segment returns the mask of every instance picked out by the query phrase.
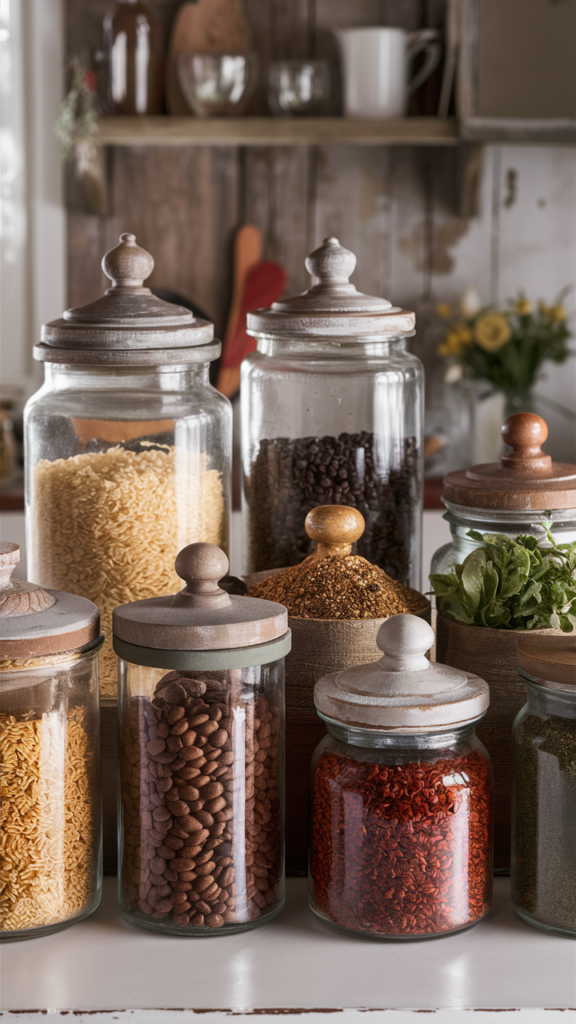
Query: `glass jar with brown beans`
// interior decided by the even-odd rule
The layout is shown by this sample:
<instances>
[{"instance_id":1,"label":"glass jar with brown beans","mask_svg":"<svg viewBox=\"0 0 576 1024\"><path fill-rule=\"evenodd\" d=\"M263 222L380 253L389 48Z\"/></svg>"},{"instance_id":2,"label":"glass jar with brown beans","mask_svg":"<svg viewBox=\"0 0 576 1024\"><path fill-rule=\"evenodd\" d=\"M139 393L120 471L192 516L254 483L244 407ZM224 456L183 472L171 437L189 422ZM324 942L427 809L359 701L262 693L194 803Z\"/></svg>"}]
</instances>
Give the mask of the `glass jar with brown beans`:
<instances>
[{"instance_id":1,"label":"glass jar with brown beans","mask_svg":"<svg viewBox=\"0 0 576 1024\"><path fill-rule=\"evenodd\" d=\"M230 595L227 612L257 614L265 607L275 610L280 636L252 649L175 651L140 648L114 637L120 657L120 705L121 837L119 895L122 914L134 924L175 934L200 935L239 931L267 921L281 909L284 899L283 804L284 762L284 655L290 647L283 606ZM256 662L235 667L215 667L227 661ZM121 633L125 623L115 623Z\"/></svg>"}]
</instances>

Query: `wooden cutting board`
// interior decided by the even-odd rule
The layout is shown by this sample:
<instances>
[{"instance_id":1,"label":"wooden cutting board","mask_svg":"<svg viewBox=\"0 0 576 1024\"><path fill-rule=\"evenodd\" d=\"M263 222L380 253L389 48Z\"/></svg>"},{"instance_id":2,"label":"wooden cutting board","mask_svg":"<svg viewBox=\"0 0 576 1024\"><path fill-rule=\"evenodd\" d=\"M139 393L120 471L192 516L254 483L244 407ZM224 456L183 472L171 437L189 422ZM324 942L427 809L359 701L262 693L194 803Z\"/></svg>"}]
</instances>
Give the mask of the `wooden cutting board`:
<instances>
[{"instance_id":1,"label":"wooden cutting board","mask_svg":"<svg viewBox=\"0 0 576 1024\"><path fill-rule=\"evenodd\" d=\"M198 0L183 3L176 14L172 30L166 65L166 87L165 94L168 113L172 115L189 115L190 111L180 89L177 74L177 56L180 51L191 51L202 53L227 53L231 54L248 53L251 48L251 36L242 0Z\"/></svg>"}]
</instances>

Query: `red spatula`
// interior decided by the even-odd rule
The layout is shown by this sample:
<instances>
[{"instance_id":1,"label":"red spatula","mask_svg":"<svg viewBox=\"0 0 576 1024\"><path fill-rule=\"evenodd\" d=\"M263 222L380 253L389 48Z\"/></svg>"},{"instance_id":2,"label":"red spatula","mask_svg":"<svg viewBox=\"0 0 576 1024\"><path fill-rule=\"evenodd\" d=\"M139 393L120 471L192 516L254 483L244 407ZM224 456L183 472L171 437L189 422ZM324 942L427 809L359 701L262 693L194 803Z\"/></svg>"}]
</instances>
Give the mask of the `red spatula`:
<instances>
[{"instance_id":1,"label":"red spatula","mask_svg":"<svg viewBox=\"0 0 576 1024\"><path fill-rule=\"evenodd\" d=\"M246 319L248 311L269 306L281 296L287 280L285 272L279 264L269 261L260 261L248 274L236 324L229 336L225 339L217 385L219 391L231 399L240 388L240 365L245 356L256 349L256 340L246 333Z\"/></svg>"}]
</instances>

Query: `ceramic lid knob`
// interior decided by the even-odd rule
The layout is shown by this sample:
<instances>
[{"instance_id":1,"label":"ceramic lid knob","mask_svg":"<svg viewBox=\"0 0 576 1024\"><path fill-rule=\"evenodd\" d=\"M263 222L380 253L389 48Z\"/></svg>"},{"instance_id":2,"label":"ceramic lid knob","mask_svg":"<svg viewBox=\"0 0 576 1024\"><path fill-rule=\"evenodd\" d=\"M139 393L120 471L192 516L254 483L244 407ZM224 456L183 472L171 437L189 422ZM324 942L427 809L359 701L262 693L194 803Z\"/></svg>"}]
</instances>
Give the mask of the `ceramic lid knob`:
<instances>
[{"instance_id":1,"label":"ceramic lid knob","mask_svg":"<svg viewBox=\"0 0 576 1024\"><path fill-rule=\"evenodd\" d=\"M102 260L102 268L107 277L111 279L113 289L126 288L142 288L144 282L151 274L154 268L154 260L151 254L136 244L136 235L129 233L124 233L120 236L119 244L106 253Z\"/></svg>"},{"instance_id":2,"label":"ceramic lid knob","mask_svg":"<svg viewBox=\"0 0 576 1024\"><path fill-rule=\"evenodd\" d=\"M230 605L230 596L219 587L219 580L228 574L229 562L224 552L214 544L199 542L187 546L180 551L175 561L175 568L178 575L187 585L173 600L174 605L190 604L194 607L217 607Z\"/></svg>"},{"instance_id":3,"label":"ceramic lid knob","mask_svg":"<svg viewBox=\"0 0 576 1024\"><path fill-rule=\"evenodd\" d=\"M347 285L350 277L354 271L357 261L356 256L352 252L341 246L338 239L334 237L327 237L319 248L312 252L305 260L305 267L318 284L323 284L331 288L336 285Z\"/></svg>"},{"instance_id":4,"label":"ceramic lid knob","mask_svg":"<svg viewBox=\"0 0 576 1024\"><path fill-rule=\"evenodd\" d=\"M11 575L20 560L20 550L19 545L11 542L0 542L0 589L5 590L11 586Z\"/></svg>"},{"instance_id":5,"label":"ceramic lid knob","mask_svg":"<svg viewBox=\"0 0 576 1024\"><path fill-rule=\"evenodd\" d=\"M513 450L501 457L501 466L511 471L519 470L523 473L533 471L551 470L552 462L551 456L542 452L541 447L548 437L548 428L544 418L532 413L519 413L511 416L505 421L501 431L503 439Z\"/></svg>"},{"instance_id":6,"label":"ceramic lid knob","mask_svg":"<svg viewBox=\"0 0 576 1024\"><path fill-rule=\"evenodd\" d=\"M407 614L394 616L388 619L380 626L377 636L377 645L385 654L382 664L386 671L405 671L412 672L429 670L431 663L425 656L426 652L432 647L434 640L434 633L432 628L424 619Z\"/></svg>"},{"instance_id":7,"label":"ceramic lid knob","mask_svg":"<svg viewBox=\"0 0 576 1024\"><path fill-rule=\"evenodd\" d=\"M56 599L53 595L37 585L21 580L12 580L11 576L20 559L20 550L19 545L12 542L0 542L0 618L5 619L9 616L21 616L48 610L56 604Z\"/></svg>"},{"instance_id":8,"label":"ceramic lid knob","mask_svg":"<svg viewBox=\"0 0 576 1024\"><path fill-rule=\"evenodd\" d=\"M353 507L336 505L317 506L309 512L305 520L305 527L308 537L317 543L317 547L311 558L317 560L332 556L345 556L351 554L352 546L363 534L365 527L365 522L361 513Z\"/></svg>"}]
</instances>

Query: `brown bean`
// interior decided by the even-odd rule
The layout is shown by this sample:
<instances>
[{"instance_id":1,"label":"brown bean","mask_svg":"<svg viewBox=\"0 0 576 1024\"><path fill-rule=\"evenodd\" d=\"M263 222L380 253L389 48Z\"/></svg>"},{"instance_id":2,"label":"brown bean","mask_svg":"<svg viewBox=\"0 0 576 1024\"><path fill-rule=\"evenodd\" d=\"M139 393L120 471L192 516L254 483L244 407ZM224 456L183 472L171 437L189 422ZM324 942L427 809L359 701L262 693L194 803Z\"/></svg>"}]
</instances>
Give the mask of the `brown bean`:
<instances>
[{"instance_id":1,"label":"brown bean","mask_svg":"<svg viewBox=\"0 0 576 1024\"><path fill-rule=\"evenodd\" d=\"M192 871L195 866L194 860L186 858L178 857L171 861L170 867L177 872L185 872Z\"/></svg>"},{"instance_id":2,"label":"brown bean","mask_svg":"<svg viewBox=\"0 0 576 1024\"><path fill-rule=\"evenodd\" d=\"M224 922L223 917L219 914L213 913L206 917L205 923L210 927L218 928L223 926Z\"/></svg>"},{"instance_id":3,"label":"brown bean","mask_svg":"<svg viewBox=\"0 0 576 1024\"><path fill-rule=\"evenodd\" d=\"M139 899L138 904L143 913L148 914L148 915L153 913L153 908L145 900Z\"/></svg>"},{"instance_id":4,"label":"brown bean","mask_svg":"<svg viewBox=\"0 0 576 1024\"><path fill-rule=\"evenodd\" d=\"M217 769L218 763L217 761L212 759L207 762L204 767L203 774L212 776L213 772ZM209 753L205 756L213 758L213 753Z\"/></svg>"},{"instance_id":5,"label":"brown bean","mask_svg":"<svg viewBox=\"0 0 576 1024\"><path fill-rule=\"evenodd\" d=\"M192 679L185 677L187 678L182 679L182 684L191 697L202 697L206 692L207 688L207 684L201 680Z\"/></svg>"},{"instance_id":6,"label":"brown bean","mask_svg":"<svg viewBox=\"0 0 576 1024\"><path fill-rule=\"evenodd\" d=\"M170 810L178 819L184 816L188 816L189 812L189 807L187 803L181 800L170 801Z\"/></svg>"},{"instance_id":7,"label":"brown bean","mask_svg":"<svg viewBox=\"0 0 576 1024\"><path fill-rule=\"evenodd\" d=\"M189 800L196 801L199 797L199 790L195 787L191 785L183 785L178 787L178 794L181 799L185 800Z\"/></svg>"},{"instance_id":8,"label":"brown bean","mask_svg":"<svg viewBox=\"0 0 576 1024\"><path fill-rule=\"evenodd\" d=\"M226 798L222 796L219 796L205 803L205 812L207 811L211 814L217 813L222 811L226 806Z\"/></svg>"},{"instance_id":9,"label":"brown bean","mask_svg":"<svg viewBox=\"0 0 576 1024\"><path fill-rule=\"evenodd\" d=\"M203 826L208 827L212 826L214 823L214 819L211 813L205 810L199 810L194 813L196 818Z\"/></svg>"},{"instance_id":10,"label":"brown bean","mask_svg":"<svg viewBox=\"0 0 576 1024\"><path fill-rule=\"evenodd\" d=\"M222 915L227 911L227 903L219 902L212 905L212 913Z\"/></svg>"},{"instance_id":11,"label":"brown bean","mask_svg":"<svg viewBox=\"0 0 576 1024\"><path fill-rule=\"evenodd\" d=\"M182 742L183 746L187 748L193 746L196 740L196 733L194 729L189 729L182 737Z\"/></svg>"},{"instance_id":12,"label":"brown bean","mask_svg":"<svg viewBox=\"0 0 576 1024\"><path fill-rule=\"evenodd\" d=\"M188 844L181 850L180 855L185 856L189 858L194 858L201 853L202 847L201 845L192 845ZM190 843L194 843L194 836L190 838Z\"/></svg>"},{"instance_id":13,"label":"brown bean","mask_svg":"<svg viewBox=\"0 0 576 1024\"><path fill-rule=\"evenodd\" d=\"M186 925L190 923L190 918L188 913L179 913L173 915L173 919L176 924L182 925Z\"/></svg>"},{"instance_id":14,"label":"brown bean","mask_svg":"<svg viewBox=\"0 0 576 1024\"><path fill-rule=\"evenodd\" d=\"M175 851L163 844L157 849L157 854L159 857L163 857L166 861L170 861L176 856Z\"/></svg>"},{"instance_id":15,"label":"brown bean","mask_svg":"<svg viewBox=\"0 0 576 1024\"><path fill-rule=\"evenodd\" d=\"M166 716L166 721L170 726L174 726L177 723L181 722L185 715L185 711L184 707L180 706L176 706L171 709ZM170 730L174 733L174 728ZM187 722L186 727L187 729Z\"/></svg>"},{"instance_id":16,"label":"brown bean","mask_svg":"<svg viewBox=\"0 0 576 1024\"><path fill-rule=\"evenodd\" d=\"M169 727L164 721L158 724L157 730L158 736L162 738L162 739L166 739L169 734Z\"/></svg>"},{"instance_id":17,"label":"brown bean","mask_svg":"<svg viewBox=\"0 0 576 1024\"><path fill-rule=\"evenodd\" d=\"M196 863L196 871L198 875L207 875L211 874L216 867L214 860L210 860L200 865Z\"/></svg>"},{"instance_id":18,"label":"brown bean","mask_svg":"<svg viewBox=\"0 0 576 1024\"><path fill-rule=\"evenodd\" d=\"M175 753L177 753L181 749L183 745L182 740L179 736L168 736L166 743L167 749Z\"/></svg>"},{"instance_id":19,"label":"brown bean","mask_svg":"<svg viewBox=\"0 0 576 1024\"><path fill-rule=\"evenodd\" d=\"M199 927L204 925L204 921L205 919L203 913L197 913L194 917L189 920L191 925Z\"/></svg>"},{"instance_id":20,"label":"brown bean","mask_svg":"<svg viewBox=\"0 0 576 1024\"><path fill-rule=\"evenodd\" d=\"M211 741L213 746L221 748L225 744L228 739L228 733L223 729L218 729L218 731L213 733L211 737Z\"/></svg>"},{"instance_id":21,"label":"brown bean","mask_svg":"<svg viewBox=\"0 0 576 1024\"><path fill-rule=\"evenodd\" d=\"M165 883L163 885L159 886L158 890L161 897L165 898L170 895L171 891L171 887Z\"/></svg>"},{"instance_id":22,"label":"brown bean","mask_svg":"<svg viewBox=\"0 0 576 1024\"><path fill-rule=\"evenodd\" d=\"M166 746L166 743L164 739L159 738L157 739L153 739L148 742L146 748L149 753L153 755L158 754L165 750Z\"/></svg>"},{"instance_id":23,"label":"brown bean","mask_svg":"<svg viewBox=\"0 0 576 1024\"><path fill-rule=\"evenodd\" d=\"M159 793L165 793L169 791L172 787L172 779L170 778L157 779L155 784L157 789Z\"/></svg>"},{"instance_id":24,"label":"brown bean","mask_svg":"<svg viewBox=\"0 0 576 1024\"><path fill-rule=\"evenodd\" d=\"M234 867L230 866L223 873L220 878L220 883L222 887L226 887L232 883L235 877L235 872Z\"/></svg>"},{"instance_id":25,"label":"brown bean","mask_svg":"<svg viewBox=\"0 0 576 1024\"><path fill-rule=\"evenodd\" d=\"M181 782L186 783L201 774L200 769L198 768L187 765L179 770L178 774L174 776L174 780L177 784Z\"/></svg>"},{"instance_id":26,"label":"brown bean","mask_svg":"<svg viewBox=\"0 0 576 1024\"><path fill-rule=\"evenodd\" d=\"M180 880L172 882L171 886L172 892L180 892L185 893L191 889L191 882L178 879Z\"/></svg>"},{"instance_id":27,"label":"brown bean","mask_svg":"<svg viewBox=\"0 0 576 1024\"><path fill-rule=\"evenodd\" d=\"M198 789L202 788L206 785L212 781L208 775L202 774L195 780L195 784Z\"/></svg>"},{"instance_id":28,"label":"brown bean","mask_svg":"<svg viewBox=\"0 0 576 1024\"><path fill-rule=\"evenodd\" d=\"M196 715L189 719L189 724L191 727L195 727L204 723L209 720L207 719L209 718L208 714L202 713Z\"/></svg>"},{"instance_id":29,"label":"brown bean","mask_svg":"<svg viewBox=\"0 0 576 1024\"><path fill-rule=\"evenodd\" d=\"M211 799L220 796L224 792L224 788L222 784L217 782L211 782L203 788L203 792L202 794L204 798Z\"/></svg>"},{"instance_id":30,"label":"brown bean","mask_svg":"<svg viewBox=\"0 0 576 1024\"><path fill-rule=\"evenodd\" d=\"M165 845L172 850L177 851L182 847L184 843L184 839L171 835L167 835L164 841Z\"/></svg>"},{"instance_id":31,"label":"brown bean","mask_svg":"<svg viewBox=\"0 0 576 1024\"><path fill-rule=\"evenodd\" d=\"M167 867L164 872L164 879L169 882L176 881L178 877L177 873L171 867Z\"/></svg>"},{"instance_id":32,"label":"brown bean","mask_svg":"<svg viewBox=\"0 0 576 1024\"><path fill-rule=\"evenodd\" d=\"M170 763L176 759L176 754L172 752L168 751L164 751L159 753L151 755L154 761L160 765L166 765Z\"/></svg>"},{"instance_id":33,"label":"brown bean","mask_svg":"<svg viewBox=\"0 0 576 1024\"><path fill-rule=\"evenodd\" d=\"M173 904L177 905L181 903L187 902L186 897L186 892L173 891L171 898Z\"/></svg>"},{"instance_id":34,"label":"brown bean","mask_svg":"<svg viewBox=\"0 0 576 1024\"><path fill-rule=\"evenodd\" d=\"M160 692L161 697L169 704L181 704L186 699L187 694L183 687L177 682L172 682L167 685L163 686Z\"/></svg>"},{"instance_id":35,"label":"brown bean","mask_svg":"<svg viewBox=\"0 0 576 1024\"><path fill-rule=\"evenodd\" d=\"M155 822L165 822L171 819L171 814L169 810L165 807L155 807L152 812L152 816Z\"/></svg>"},{"instance_id":36,"label":"brown bean","mask_svg":"<svg viewBox=\"0 0 576 1024\"><path fill-rule=\"evenodd\" d=\"M176 759L171 763L171 767L173 771L177 771L184 766L185 762L178 755Z\"/></svg>"},{"instance_id":37,"label":"brown bean","mask_svg":"<svg viewBox=\"0 0 576 1024\"><path fill-rule=\"evenodd\" d=\"M204 876L199 876L193 883L193 888L195 892L201 893L212 885L213 879L211 875L206 875Z\"/></svg>"},{"instance_id":38,"label":"brown bean","mask_svg":"<svg viewBox=\"0 0 576 1024\"><path fill-rule=\"evenodd\" d=\"M199 725L197 730L200 735L207 737L216 732L219 728L218 723L208 718L206 721Z\"/></svg>"},{"instance_id":39,"label":"brown bean","mask_svg":"<svg viewBox=\"0 0 576 1024\"><path fill-rule=\"evenodd\" d=\"M197 910L204 914L209 914L211 911L211 906L207 903L201 899L199 899L196 904Z\"/></svg>"},{"instance_id":40,"label":"brown bean","mask_svg":"<svg viewBox=\"0 0 576 1024\"><path fill-rule=\"evenodd\" d=\"M223 914L223 918L225 923L234 923L236 920L236 912L230 909Z\"/></svg>"},{"instance_id":41,"label":"brown bean","mask_svg":"<svg viewBox=\"0 0 576 1024\"><path fill-rule=\"evenodd\" d=\"M192 871L178 872L178 880L184 882L191 882L197 877L197 873L195 871L191 870Z\"/></svg>"},{"instance_id":42,"label":"brown bean","mask_svg":"<svg viewBox=\"0 0 576 1024\"><path fill-rule=\"evenodd\" d=\"M156 908L157 912L162 913L169 913L173 909L173 905L172 900L166 898L159 903L158 903Z\"/></svg>"},{"instance_id":43,"label":"brown bean","mask_svg":"<svg viewBox=\"0 0 576 1024\"><path fill-rule=\"evenodd\" d=\"M185 762L193 761L203 756L201 748L196 746L183 746L180 752L180 756ZM156 759L160 755L156 755Z\"/></svg>"},{"instance_id":44,"label":"brown bean","mask_svg":"<svg viewBox=\"0 0 576 1024\"><path fill-rule=\"evenodd\" d=\"M179 825L189 833L195 833L200 831L203 827L201 822L196 818L191 815L187 815L179 818Z\"/></svg>"},{"instance_id":45,"label":"brown bean","mask_svg":"<svg viewBox=\"0 0 576 1024\"><path fill-rule=\"evenodd\" d=\"M197 800L189 802L190 810L194 815L198 811L202 810L204 806L204 801L198 798Z\"/></svg>"}]
</instances>

